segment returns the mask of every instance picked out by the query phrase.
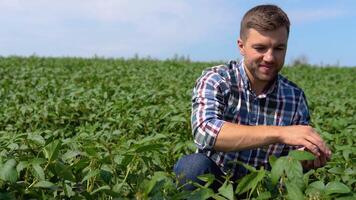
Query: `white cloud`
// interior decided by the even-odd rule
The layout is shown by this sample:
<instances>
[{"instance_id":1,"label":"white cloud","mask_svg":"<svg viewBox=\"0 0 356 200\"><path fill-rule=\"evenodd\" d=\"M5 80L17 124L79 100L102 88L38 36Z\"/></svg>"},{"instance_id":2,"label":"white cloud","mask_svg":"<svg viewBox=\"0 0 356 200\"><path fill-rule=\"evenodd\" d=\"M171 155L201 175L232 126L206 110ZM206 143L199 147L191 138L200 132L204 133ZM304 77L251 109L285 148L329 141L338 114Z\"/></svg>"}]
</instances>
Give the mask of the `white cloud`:
<instances>
[{"instance_id":1,"label":"white cloud","mask_svg":"<svg viewBox=\"0 0 356 200\"><path fill-rule=\"evenodd\" d=\"M1 17L0 22L6 26L7 32L0 32L1 43L6 42L6 37L17 38L21 40L36 40L37 44L32 43L33 47L26 47L39 54L46 54L40 49L41 43L58 47L58 49L68 49L61 54L73 54L84 56L77 48L70 48L71 45L82 46L88 56L95 54L104 54L123 56L129 56L135 53L154 56L164 54L172 54L178 52L189 44L198 43L205 40L212 34L230 29L229 25L236 20L236 9L227 7L216 1L191 1L187 0L177 1L153 0L146 1L132 0L89 0L85 1L71 0L54 1L38 0L31 1L21 0L0 0ZM22 35L18 32L27 32ZM12 37L9 33L15 33ZM33 38L24 38L28 36Z\"/></svg>"}]
</instances>

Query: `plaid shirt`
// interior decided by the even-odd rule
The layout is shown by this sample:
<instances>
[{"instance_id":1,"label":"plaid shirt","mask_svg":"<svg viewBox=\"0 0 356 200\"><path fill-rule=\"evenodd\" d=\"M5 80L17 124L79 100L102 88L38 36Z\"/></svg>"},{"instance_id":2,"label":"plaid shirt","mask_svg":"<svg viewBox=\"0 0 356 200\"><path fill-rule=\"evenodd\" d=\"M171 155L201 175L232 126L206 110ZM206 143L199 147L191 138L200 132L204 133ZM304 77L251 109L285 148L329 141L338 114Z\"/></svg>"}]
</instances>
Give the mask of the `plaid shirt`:
<instances>
[{"instance_id":1,"label":"plaid shirt","mask_svg":"<svg viewBox=\"0 0 356 200\"><path fill-rule=\"evenodd\" d=\"M242 62L231 61L224 65L216 66L203 72L202 76L196 82L192 98L192 114L191 119L194 141L198 148L197 152L204 153L212 159L225 173L230 172L234 174L234 177L240 177L247 174L247 170L235 161L240 161L256 168L263 167L266 169L271 169L268 161L269 156L274 155L277 157L288 154L289 151L298 148L295 146L291 146L283 144L273 144L253 149L234 152L221 152L214 150L214 145L219 132L225 121L243 125L274 125L278 126L299 125L309 125L309 113L305 95L303 91L294 84L279 74L268 90L257 96L251 89L248 77L243 66Z\"/></svg>"}]
</instances>

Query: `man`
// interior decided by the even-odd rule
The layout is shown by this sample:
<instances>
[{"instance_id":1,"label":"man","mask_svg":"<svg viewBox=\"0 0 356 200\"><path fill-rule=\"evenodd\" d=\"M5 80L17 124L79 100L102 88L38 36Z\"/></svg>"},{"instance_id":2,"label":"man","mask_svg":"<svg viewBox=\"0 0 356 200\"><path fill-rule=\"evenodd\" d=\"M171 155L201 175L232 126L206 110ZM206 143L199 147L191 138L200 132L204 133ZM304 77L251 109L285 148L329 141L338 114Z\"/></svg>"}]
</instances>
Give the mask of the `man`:
<instances>
[{"instance_id":1,"label":"man","mask_svg":"<svg viewBox=\"0 0 356 200\"><path fill-rule=\"evenodd\" d=\"M231 61L225 65L217 66L205 71L197 81L193 91L192 104L192 130L195 142L198 148L197 153L185 156L176 163L174 170L181 185L185 184L186 189L191 190L195 188L189 181L204 183L196 177L208 173L214 174L218 179L223 180L222 176L232 173L232 179L235 180L247 174L247 170L235 161L240 161L257 168L262 167L269 169L268 157L272 155L278 156L287 155L289 151L300 148L310 151L316 156L316 160L303 163L303 168L317 168L325 165L326 161L330 158L331 152L317 132L309 124L309 114L306 99L304 93L299 87L278 73L283 66L286 53L290 22L285 12L275 5L261 5L253 8L246 13L241 21L240 34L237 44L243 59L239 62ZM212 186L216 190L220 186L219 182L215 182Z\"/></svg>"}]
</instances>

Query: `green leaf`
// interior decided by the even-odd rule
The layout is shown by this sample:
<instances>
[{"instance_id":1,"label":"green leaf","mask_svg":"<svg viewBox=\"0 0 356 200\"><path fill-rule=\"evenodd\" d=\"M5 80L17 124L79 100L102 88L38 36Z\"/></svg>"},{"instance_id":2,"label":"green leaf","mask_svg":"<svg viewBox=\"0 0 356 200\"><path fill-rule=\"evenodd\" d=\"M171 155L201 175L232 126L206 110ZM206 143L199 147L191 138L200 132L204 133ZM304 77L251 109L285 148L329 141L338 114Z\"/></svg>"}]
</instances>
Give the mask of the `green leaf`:
<instances>
[{"instance_id":1,"label":"green leaf","mask_svg":"<svg viewBox=\"0 0 356 200\"><path fill-rule=\"evenodd\" d=\"M294 183L301 189L302 189L304 185L303 176L303 168L300 162L300 161L292 159L288 159L288 164L286 167L285 171L289 181Z\"/></svg>"},{"instance_id":2,"label":"green leaf","mask_svg":"<svg viewBox=\"0 0 356 200\"><path fill-rule=\"evenodd\" d=\"M75 156L81 155L81 152L79 151L74 151L71 150L67 151L64 155L63 153L62 159L66 161L67 161L71 159L77 157Z\"/></svg>"},{"instance_id":3,"label":"green leaf","mask_svg":"<svg viewBox=\"0 0 356 200\"><path fill-rule=\"evenodd\" d=\"M304 185L308 185L310 176L315 173L315 170L312 169L310 170L306 173L303 175L303 177Z\"/></svg>"},{"instance_id":4,"label":"green leaf","mask_svg":"<svg viewBox=\"0 0 356 200\"><path fill-rule=\"evenodd\" d=\"M208 199L221 200L226 200L226 197L224 197L218 194L214 194ZM185 198L180 198L183 199L188 199L190 198L187 198L191 196L189 195Z\"/></svg>"},{"instance_id":5,"label":"green leaf","mask_svg":"<svg viewBox=\"0 0 356 200\"><path fill-rule=\"evenodd\" d=\"M37 145L41 146L45 145L45 141L43 137L40 135L30 133L30 135L29 133L27 139L31 141Z\"/></svg>"},{"instance_id":6,"label":"green leaf","mask_svg":"<svg viewBox=\"0 0 356 200\"><path fill-rule=\"evenodd\" d=\"M226 180L222 186L218 189L219 193L220 194L230 200L233 200L234 198L234 193L232 184L227 180Z\"/></svg>"},{"instance_id":7,"label":"green leaf","mask_svg":"<svg viewBox=\"0 0 356 200\"><path fill-rule=\"evenodd\" d=\"M338 197L334 199L336 200L355 200L356 198L356 194L352 195L351 193L350 195Z\"/></svg>"},{"instance_id":8,"label":"green leaf","mask_svg":"<svg viewBox=\"0 0 356 200\"><path fill-rule=\"evenodd\" d=\"M32 167L34 171L34 176L38 178L40 180L45 180L45 176L43 168L38 164L32 164Z\"/></svg>"},{"instance_id":9,"label":"green leaf","mask_svg":"<svg viewBox=\"0 0 356 200\"><path fill-rule=\"evenodd\" d=\"M47 161L43 158L34 158L29 162L32 164L36 164L40 165L46 162Z\"/></svg>"},{"instance_id":10,"label":"green leaf","mask_svg":"<svg viewBox=\"0 0 356 200\"><path fill-rule=\"evenodd\" d=\"M7 148L8 148L12 151L17 150L19 147L19 145L15 143L12 143L8 145Z\"/></svg>"},{"instance_id":11,"label":"green leaf","mask_svg":"<svg viewBox=\"0 0 356 200\"><path fill-rule=\"evenodd\" d=\"M208 186L212 184L215 179L215 176L212 174L204 174L197 177L197 178L205 182L206 182L205 186Z\"/></svg>"},{"instance_id":12,"label":"green leaf","mask_svg":"<svg viewBox=\"0 0 356 200\"><path fill-rule=\"evenodd\" d=\"M334 167L330 169L327 171L334 174L344 174L345 170L344 168L338 167Z\"/></svg>"},{"instance_id":13,"label":"green leaf","mask_svg":"<svg viewBox=\"0 0 356 200\"><path fill-rule=\"evenodd\" d=\"M102 186L96 189L92 192L89 194L92 195L100 191L105 190L110 190L111 189L110 186L106 185L104 186Z\"/></svg>"},{"instance_id":14,"label":"green leaf","mask_svg":"<svg viewBox=\"0 0 356 200\"><path fill-rule=\"evenodd\" d=\"M114 160L114 161L117 165L121 165L122 161L123 161L124 157L123 155L115 155Z\"/></svg>"},{"instance_id":15,"label":"green leaf","mask_svg":"<svg viewBox=\"0 0 356 200\"><path fill-rule=\"evenodd\" d=\"M314 181L316 182L312 182L311 185L310 183L308 187L310 187L320 190L324 190L325 188L325 186L323 182L321 181Z\"/></svg>"},{"instance_id":16,"label":"green leaf","mask_svg":"<svg viewBox=\"0 0 356 200\"><path fill-rule=\"evenodd\" d=\"M87 154L88 155L92 157L98 157L98 149L96 147L92 146L86 146L85 149L84 149Z\"/></svg>"},{"instance_id":17,"label":"green leaf","mask_svg":"<svg viewBox=\"0 0 356 200\"><path fill-rule=\"evenodd\" d=\"M76 181L71 169L71 166L68 166L60 162L56 162L54 163L54 167L56 174L56 176L65 180L68 180L74 182Z\"/></svg>"},{"instance_id":18,"label":"green leaf","mask_svg":"<svg viewBox=\"0 0 356 200\"><path fill-rule=\"evenodd\" d=\"M16 200L16 199L13 192L9 191L10 192L0 192L0 199L3 200Z\"/></svg>"},{"instance_id":19,"label":"green leaf","mask_svg":"<svg viewBox=\"0 0 356 200\"><path fill-rule=\"evenodd\" d=\"M256 172L257 170L253 167L252 166L240 161L233 161L241 165L245 168L251 172Z\"/></svg>"},{"instance_id":20,"label":"green leaf","mask_svg":"<svg viewBox=\"0 0 356 200\"><path fill-rule=\"evenodd\" d=\"M349 193L350 191L350 190L346 185L342 183L337 181L332 181L334 182L330 182L326 185L325 190L327 195L333 194L337 193L335 194L340 194Z\"/></svg>"},{"instance_id":21,"label":"green leaf","mask_svg":"<svg viewBox=\"0 0 356 200\"><path fill-rule=\"evenodd\" d=\"M145 192L147 195L150 194L150 193L156 184L158 182L166 178L166 174L163 172L155 172L153 176L150 181L149 181L145 187Z\"/></svg>"},{"instance_id":22,"label":"green leaf","mask_svg":"<svg viewBox=\"0 0 356 200\"><path fill-rule=\"evenodd\" d=\"M248 191L248 190L252 191L249 193L251 194L257 186L259 182L261 182L264 177L266 172L264 171L266 170L262 169L261 170L253 172L252 172L241 179L241 181L239 182L235 192L239 194L242 194Z\"/></svg>"},{"instance_id":23,"label":"green leaf","mask_svg":"<svg viewBox=\"0 0 356 200\"><path fill-rule=\"evenodd\" d=\"M133 155L128 154L124 155L124 158L120 160L115 159L114 161L118 164L123 166L126 167L131 161L132 163L132 161L134 157L134 155Z\"/></svg>"},{"instance_id":24,"label":"green leaf","mask_svg":"<svg viewBox=\"0 0 356 200\"><path fill-rule=\"evenodd\" d=\"M45 156L48 160L50 162L56 159L57 159L59 150L61 146L61 144L59 140L56 140L52 142L47 145L44 149L44 151L43 151Z\"/></svg>"},{"instance_id":25,"label":"green leaf","mask_svg":"<svg viewBox=\"0 0 356 200\"><path fill-rule=\"evenodd\" d=\"M304 200L304 196L302 192L298 186L294 183L289 182L285 182L286 186L288 194L287 193L287 198L291 200Z\"/></svg>"},{"instance_id":26,"label":"green leaf","mask_svg":"<svg viewBox=\"0 0 356 200\"><path fill-rule=\"evenodd\" d=\"M65 193L67 197L71 197L75 195L76 194L73 190L72 187L67 184L65 184L64 189Z\"/></svg>"},{"instance_id":27,"label":"green leaf","mask_svg":"<svg viewBox=\"0 0 356 200\"><path fill-rule=\"evenodd\" d=\"M192 192L191 191L187 191L183 190L182 191L172 196L172 199L177 199L175 200L182 199L188 199L192 196ZM223 199L221 200L226 200L226 199L222 197ZM216 199L219 200L221 199ZM213 197L215 197L214 195Z\"/></svg>"},{"instance_id":28,"label":"green leaf","mask_svg":"<svg viewBox=\"0 0 356 200\"><path fill-rule=\"evenodd\" d=\"M184 117L182 116L178 116L177 114L177 116L173 116L171 119L172 122L185 122L188 120Z\"/></svg>"},{"instance_id":29,"label":"green leaf","mask_svg":"<svg viewBox=\"0 0 356 200\"><path fill-rule=\"evenodd\" d=\"M155 140L164 139L162 138L166 138L169 136L162 134L155 134L151 136L148 136L144 138L143 139L138 141L137 144L149 144L153 142Z\"/></svg>"},{"instance_id":30,"label":"green leaf","mask_svg":"<svg viewBox=\"0 0 356 200\"><path fill-rule=\"evenodd\" d=\"M138 153L144 152L147 151L156 151L162 149L162 144L146 144L148 145L143 145L137 148L136 151Z\"/></svg>"},{"instance_id":31,"label":"green leaf","mask_svg":"<svg viewBox=\"0 0 356 200\"><path fill-rule=\"evenodd\" d=\"M121 182L123 183L118 183L113 186L113 191L117 193L120 193L122 188L125 183L126 182Z\"/></svg>"},{"instance_id":32,"label":"green leaf","mask_svg":"<svg viewBox=\"0 0 356 200\"><path fill-rule=\"evenodd\" d=\"M271 173L271 180L273 185L276 185L278 182L280 178L283 174L284 171L287 166L287 164L288 162L286 157L279 157L272 166Z\"/></svg>"},{"instance_id":33,"label":"green leaf","mask_svg":"<svg viewBox=\"0 0 356 200\"><path fill-rule=\"evenodd\" d=\"M14 183L16 182L18 178L18 174L15 168L16 164L16 161L14 159L10 159L6 161L5 164L3 164L0 170L0 178L5 181L10 181L8 182Z\"/></svg>"},{"instance_id":34,"label":"green leaf","mask_svg":"<svg viewBox=\"0 0 356 200\"><path fill-rule=\"evenodd\" d=\"M260 200L271 199L272 195L271 196L271 192L267 191L266 192L260 193L257 198L257 200Z\"/></svg>"},{"instance_id":35,"label":"green leaf","mask_svg":"<svg viewBox=\"0 0 356 200\"><path fill-rule=\"evenodd\" d=\"M265 176L266 172L264 169L260 169L258 172L257 176L256 177L251 184L252 186L251 188L249 198L251 195L254 191L258 184L262 181Z\"/></svg>"},{"instance_id":36,"label":"green leaf","mask_svg":"<svg viewBox=\"0 0 356 200\"><path fill-rule=\"evenodd\" d=\"M296 160L302 161L303 160L314 160L315 158L315 156L311 153L306 151L298 150L293 150L295 151L290 151L288 155L290 157Z\"/></svg>"},{"instance_id":37,"label":"green leaf","mask_svg":"<svg viewBox=\"0 0 356 200\"><path fill-rule=\"evenodd\" d=\"M350 175L351 176L356 175L356 168L352 169L354 168L351 167L347 168L344 170L345 175Z\"/></svg>"},{"instance_id":38,"label":"green leaf","mask_svg":"<svg viewBox=\"0 0 356 200\"><path fill-rule=\"evenodd\" d=\"M29 163L26 161L20 161L17 165L16 169L19 174L23 169L24 169L28 167Z\"/></svg>"},{"instance_id":39,"label":"green leaf","mask_svg":"<svg viewBox=\"0 0 356 200\"><path fill-rule=\"evenodd\" d=\"M249 190L252 187L248 184L257 176L257 173L255 172L250 172L252 173L248 174L241 179L238 184L236 188L235 193L241 194Z\"/></svg>"},{"instance_id":40,"label":"green leaf","mask_svg":"<svg viewBox=\"0 0 356 200\"><path fill-rule=\"evenodd\" d=\"M310 195L315 195L313 196L317 195L319 196L323 194L324 194L325 186L323 182L321 181L316 181L308 185L307 189L305 190L305 194Z\"/></svg>"},{"instance_id":41,"label":"green leaf","mask_svg":"<svg viewBox=\"0 0 356 200\"><path fill-rule=\"evenodd\" d=\"M112 173L106 170L102 170L101 168L100 172L100 176L102 180L104 180L105 183L110 184L111 178L112 180L113 175Z\"/></svg>"},{"instance_id":42,"label":"green leaf","mask_svg":"<svg viewBox=\"0 0 356 200\"><path fill-rule=\"evenodd\" d=\"M87 180L92 177L97 176L99 174L99 170L91 170L93 171L89 171L82 180L81 182L83 182Z\"/></svg>"},{"instance_id":43,"label":"green leaf","mask_svg":"<svg viewBox=\"0 0 356 200\"><path fill-rule=\"evenodd\" d=\"M352 151L348 149L346 149L342 151L343 156L345 160L349 160L350 154L352 154Z\"/></svg>"},{"instance_id":44,"label":"green leaf","mask_svg":"<svg viewBox=\"0 0 356 200\"><path fill-rule=\"evenodd\" d=\"M42 180L44 181L40 181L34 185L34 187L47 188L51 188L56 186L51 182L47 181Z\"/></svg>"},{"instance_id":45,"label":"green leaf","mask_svg":"<svg viewBox=\"0 0 356 200\"><path fill-rule=\"evenodd\" d=\"M212 189L208 188L199 188L199 189L193 192L191 197L188 198L191 200L200 200L207 199L213 196L214 195L214 191Z\"/></svg>"},{"instance_id":46,"label":"green leaf","mask_svg":"<svg viewBox=\"0 0 356 200\"><path fill-rule=\"evenodd\" d=\"M273 166L277 159L278 158L274 155L271 155L269 158L269 162L271 166Z\"/></svg>"}]
</instances>

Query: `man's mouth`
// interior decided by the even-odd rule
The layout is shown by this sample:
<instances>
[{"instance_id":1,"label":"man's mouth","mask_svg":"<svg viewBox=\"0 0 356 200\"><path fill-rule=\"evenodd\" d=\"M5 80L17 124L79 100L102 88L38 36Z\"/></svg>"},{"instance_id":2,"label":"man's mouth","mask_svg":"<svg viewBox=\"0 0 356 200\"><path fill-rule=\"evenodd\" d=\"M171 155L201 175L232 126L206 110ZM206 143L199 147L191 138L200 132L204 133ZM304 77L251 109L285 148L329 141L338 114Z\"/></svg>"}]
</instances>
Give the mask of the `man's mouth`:
<instances>
[{"instance_id":1,"label":"man's mouth","mask_svg":"<svg viewBox=\"0 0 356 200\"><path fill-rule=\"evenodd\" d=\"M268 69L273 68L273 65L260 64L259 66L265 68L270 68Z\"/></svg>"},{"instance_id":2,"label":"man's mouth","mask_svg":"<svg viewBox=\"0 0 356 200\"><path fill-rule=\"evenodd\" d=\"M273 65L260 64L259 67L262 73L268 73L269 74L273 69Z\"/></svg>"}]
</instances>

